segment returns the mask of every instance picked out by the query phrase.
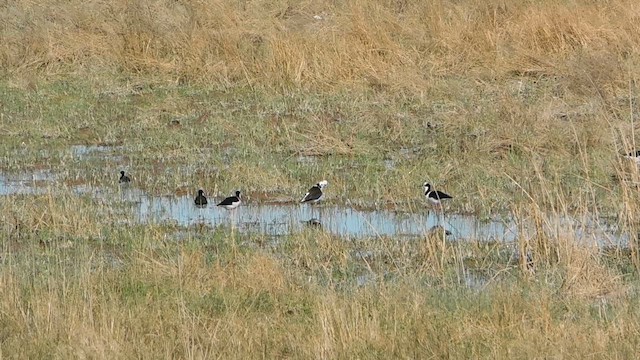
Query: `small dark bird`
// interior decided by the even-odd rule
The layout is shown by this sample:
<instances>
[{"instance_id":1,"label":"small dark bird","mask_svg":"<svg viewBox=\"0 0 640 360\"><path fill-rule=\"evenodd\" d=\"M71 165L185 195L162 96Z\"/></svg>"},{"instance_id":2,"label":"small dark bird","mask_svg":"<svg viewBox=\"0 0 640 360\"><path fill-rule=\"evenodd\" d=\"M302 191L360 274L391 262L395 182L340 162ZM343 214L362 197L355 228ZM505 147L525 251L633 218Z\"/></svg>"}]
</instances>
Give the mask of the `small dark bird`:
<instances>
[{"instance_id":1,"label":"small dark bird","mask_svg":"<svg viewBox=\"0 0 640 360\"><path fill-rule=\"evenodd\" d=\"M234 196L228 197L226 198L218 204L216 205L223 207L228 210L232 210L238 207L241 203L241 193L240 191L236 191Z\"/></svg>"},{"instance_id":2,"label":"small dark bird","mask_svg":"<svg viewBox=\"0 0 640 360\"><path fill-rule=\"evenodd\" d=\"M432 190L432 188L430 184L426 182L423 184L424 190L424 195L429 202L436 207L442 206L441 205L441 200L453 198L449 195L445 193L436 190Z\"/></svg>"},{"instance_id":3,"label":"small dark bird","mask_svg":"<svg viewBox=\"0 0 640 360\"><path fill-rule=\"evenodd\" d=\"M203 190L201 188L199 191L198 189L198 194L196 197L194 201L196 206L202 207L206 206L208 202Z\"/></svg>"},{"instance_id":4,"label":"small dark bird","mask_svg":"<svg viewBox=\"0 0 640 360\"><path fill-rule=\"evenodd\" d=\"M301 199L300 203L316 203L321 200L324 194L323 190L328 184L327 180L323 180L318 183L310 188L303 198Z\"/></svg>"},{"instance_id":5,"label":"small dark bird","mask_svg":"<svg viewBox=\"0 0 640 360\"><path fill-rule=\"evenodd\" d=\"M119 183L130 183L131 181L130 177L126 175L125 176L125 171L120 171L120 174Z\"/></svg>"}]
</instances>

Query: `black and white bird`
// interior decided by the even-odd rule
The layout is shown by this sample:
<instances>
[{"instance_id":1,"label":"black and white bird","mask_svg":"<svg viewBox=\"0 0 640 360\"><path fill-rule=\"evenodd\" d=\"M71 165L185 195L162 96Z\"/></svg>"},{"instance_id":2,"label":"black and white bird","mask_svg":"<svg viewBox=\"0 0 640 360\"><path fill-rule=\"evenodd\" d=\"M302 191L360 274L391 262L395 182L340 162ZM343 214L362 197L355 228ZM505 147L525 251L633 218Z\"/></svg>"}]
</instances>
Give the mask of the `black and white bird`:
<instances>
[{"instance_id":1,"label":"black and white bird","mask_svg":"<svg viewBox=\"0 0 640 360\"><path fill-rule=\"evenodd\" d=\"M201 188L199 191L198 189L198 194L194 200L196 206L203 207L207 205L208 203L208 201L205 195L204 196L204 192Z\"/></svg>"},{"instance_id":2,"label":"black and white bird","mask_svg":"<svg viewBox=\"0 0 640 360\"><path fill-rule=\"evenodd\" d=\"M124 183L130 183L131 181L130 177L126 175L125 176L125 171L120 171L120 174L119 183L123 184Z\"/></svg>"},{"instance_id":3,"label":"black and white bird","mask_svg":"<svg viewBox=\"0 0 640 360\"><path fill-rule=\"evenodd\" d=\"M327 180L323 180L311 187L301 200L300 203L316 203L321 200L324 194L323 190L328 184Z\"/></svg>"},{"instance_id":4,"label":"black and white bird","mask_svg":"<svg viewBox=\"0 0 640 360\"><path fill-rule=\"evenodd\" d=\"M234 196L228 197L224 199L224 200L217 204L217 206L220 206L228 210L232 210L238 207L241 203L241 193L240 191L236 191Z\"/></svg>"},{"instance_id":5,"label":"black and white bird","mask_svg":"<svg viewBox=\"0 0 640 360\"><path fill-rule=\"evenodd\" d=\"M440 191L434 190L432 189L431 185L427 182L426 181L423 185L424 189L424 195L429 202L436 207L440 207L441 205L441 201L445 199L450 199L453 197L449 195Z\"/></svg>"},{"instance_id":6,"label":"black and white bird","mask_svg":"<svg viewBox=\"0 0 640 360\"><path fill-rule=\"evenodd\" d=\"M624 155L625 159L626 158L633 160L639 165L640 165L640 150L637 150Z\"/></svg>"}]
</instances>

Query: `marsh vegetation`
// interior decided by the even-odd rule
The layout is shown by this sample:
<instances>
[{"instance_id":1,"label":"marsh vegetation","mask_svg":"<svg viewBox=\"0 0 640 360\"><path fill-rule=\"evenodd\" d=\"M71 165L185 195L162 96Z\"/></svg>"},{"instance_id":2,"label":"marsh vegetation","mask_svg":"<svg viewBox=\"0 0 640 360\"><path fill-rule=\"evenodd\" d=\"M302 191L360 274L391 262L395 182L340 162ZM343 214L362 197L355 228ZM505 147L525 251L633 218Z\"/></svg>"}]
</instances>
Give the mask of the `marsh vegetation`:
<instances>
[{"instance_id":1,"label":"marsh vegetation","mask_svg":"<svg viewBox=\"0 0 640 360\"><path fill-rule=\"evenodd\" d=\"M620 155L637 149L638 79L640 75L640 4L633 0L591 1L368 1L17 1L0 3L0 179L15 178L0 190L0 325L0 351L3 357L182 358L507 358L562 357L633 358L640 349L638 301L638 166ZM194 197L200 188L214 201L241 190L247 205L295 203L314 182L329 180L323 206L414 215L431 211L420 191L425 181L453 196L442 216L471 215L481 220L503 218L526 227L504 237L445 236L429 230L411 239L386 234L346 236L316 228L297 228L275 238L263 232L239 231L229 217L210 222L133 221L132 208L140 199L124 197L117 178L123 169L130 178L132 189L154 197ZM622 243L584 237L575 225L595 220L606 222Z\"/></svg>"}]
</instances>

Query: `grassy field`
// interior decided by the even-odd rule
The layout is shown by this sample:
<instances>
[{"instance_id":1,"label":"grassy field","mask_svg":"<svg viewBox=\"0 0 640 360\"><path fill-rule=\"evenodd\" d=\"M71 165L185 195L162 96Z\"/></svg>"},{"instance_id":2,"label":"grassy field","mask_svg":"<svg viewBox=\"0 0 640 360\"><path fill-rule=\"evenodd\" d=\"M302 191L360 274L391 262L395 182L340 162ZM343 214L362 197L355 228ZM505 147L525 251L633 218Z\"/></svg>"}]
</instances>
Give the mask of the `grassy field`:
<instances>
[{"instance_id":1,"label":"grassy field","mask_svg":"<svg viewBox=\"0 0 640 360\"><path fill-rule=\"evenodd\" d=\"M544 225L559 217L603 216L636 239L639 211L638 168L620 155L636 148L640 62L640 4L633 0L591 1L390 1L33 1L19 0L0 4L0 169L4 174L52 170L59 188L49 194L1 196L0 347L2 357L35 358L527 358L632 358L640 351L637 274L640 263L635 242L625 249L579 245L574 233L540 231L535 238L514 244L477 242L452 243L430 235L417 242L386 238L347 240L316 231L296 233L276 242L262 235L240 234L223 225L216 229L130 224L125 207L72 193L68 187L81 184L113 190L121 168L130 173L136 186L154 195L195 193L197 187L217 196L241 188L250 202L299 198L310 185L321 179L329 180L327 203L414 212L426 211L420 185L426 180L455 197L446 211L487 216L498 213ZM113 147L109 156L83 161L73 154L76 145ZM528 271L524 253L534 254L535 272Z\"/></svg>"},{"instance_id":2,"label":"grassy field","mask_svg":"<svg viewBox=\"0 0 640 360\"><path fill-rule=\"evenodd\" d=\"M600 249L576 245L575 237L537 238L533 274L513 255L514 247L497 242L444 242L437 236L427 236L418 242L385 238L348 240L310 229L275 241L262 235L239 235L227 227L178 229L161 225L120 225L127 215L87 197L63 195L32 198L15 197L1 198L4 214L13 214L14 218L3 217L3 239L0 312L2 356L26 358L130 358L284 358L521 358L560 357L631 358L639 350L637 280L633 256L627 249ZM550 247L548 257L541 243Z\"/></svg>"}]
</instances>

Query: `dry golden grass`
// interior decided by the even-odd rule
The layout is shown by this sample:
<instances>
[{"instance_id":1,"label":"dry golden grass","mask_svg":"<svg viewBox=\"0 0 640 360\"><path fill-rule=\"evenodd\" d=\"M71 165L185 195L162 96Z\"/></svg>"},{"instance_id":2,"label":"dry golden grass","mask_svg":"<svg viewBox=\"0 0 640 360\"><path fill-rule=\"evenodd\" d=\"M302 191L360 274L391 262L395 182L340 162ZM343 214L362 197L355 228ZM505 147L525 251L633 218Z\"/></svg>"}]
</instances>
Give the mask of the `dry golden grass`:
<instances>
[{"instance_id":1,"label":"dry golden grass","mask_svg":"<svg viewBox=\"0 0 640 360\"><path fill-rule=\"evenodd\" d=\"M359 1L355 2L271 1L239 2L111 1L16 1L4 4L0 20L3 24L0 63L7 72L26 74L34 72L52 75L70 72L147 74L178 82L212 82L220 86L259 86L280 90L309 87L328 90L337 88L368 87L379 90L429 92L445 77L472 77L479 82L513 74L538 77L562 77L577 92L600 92L611 95L626 88L636 62L640 28L636 24L640 9L634 1L622 0L601 4L588 1L558 2L553 0L514 4L502 1L465 0L460 2Z\"/></svg>"},{"instance_id":2,"label":"dry golden grass","mask_svg":"<svg viewBox=\"0 0 640 360\"><path fill-rule=\"evenodd\" d=\"M272 241L260 235L247 235L223 229L181 229L190 235L174 241L176 228L154 225L119 225L131 215L117 209L117 198L108 205L99 205L93 200L62 192L32 197L11 195L2 198L3 216L0 286L4 295L0 301L2 355L10 357L117 357L244 358L263 357L310 358L415 358L432 357L481 358L583 356L626 357L638 351L635 329L639 326L633 259L624 250L608 257L598 248L580 245L574 231L552 232L555 215L537 214L547 237L531 245L536 271L532 273L514 263L514 249L509 244L444 241L437 233L413 240L386 238L347 240L313 229ZM478 276L480 283L467 283L468 276Z\"/></svg>"},{"instance_id":3,"label":"dry golden grass","mask_svg":"<svg viewBox=\"0 0 640 360\"><path fill-rule=\"evenodd\" d=\"M28 238L22 248L2 250L0 317L4 357L113 357L246 358L262 357L309 358L415 358L434 357L473 358L527 358L569 356L627 357L639 350L635 332L640 320L634 310L638 299L628 290L634 281L625 281L618 270L604 262L598 253L575 245L576 238L557 238L560 261L546 265L541 261L535 274L522 273L506 259L491 256L493 246L450 244L431 253L419 243L382 239L347 242L314 230L290 237L274 248L233 245L232 236L241 236L244 241L257 241L252 236L208 233L201 239L178 243L163 241L169 233L158 228L133 227L115 232L111 225L96 220L102 231L120 236L108 240L130 245L114 247L76 240L71 248L36 246L37 237ZM452 273L460 270L488 272L487 281L480 287L468 287ZM427 267L425 262L437 263L443 252L446 256L476 258L476 265L465 265L461 260ZM369 270L371 281L358 285L351 270L354 266ZM357 249L373 251L367 263L348 254ZM4 244L14 236L3 232ZM71 199L61 197L55 200L62 203ZM394 275L385 281L386 271ZM57 216L73 216L68 211Z\"/></svg>"}]
</instances>

